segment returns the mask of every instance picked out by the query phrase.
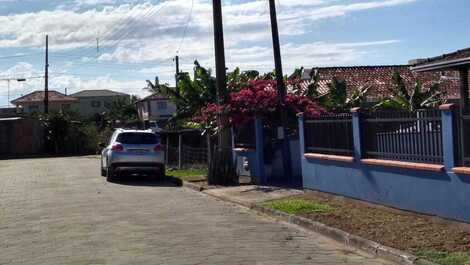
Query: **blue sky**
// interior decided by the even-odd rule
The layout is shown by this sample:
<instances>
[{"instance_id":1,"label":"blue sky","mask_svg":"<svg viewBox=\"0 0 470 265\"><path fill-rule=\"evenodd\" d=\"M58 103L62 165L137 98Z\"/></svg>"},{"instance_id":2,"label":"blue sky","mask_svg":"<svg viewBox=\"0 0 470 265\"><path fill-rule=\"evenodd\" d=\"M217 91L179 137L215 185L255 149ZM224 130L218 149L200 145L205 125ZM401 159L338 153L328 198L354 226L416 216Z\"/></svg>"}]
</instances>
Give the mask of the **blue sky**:
<instances>
[{"instance_id":1,"label":"blue sky","mask_svg":"<svg viewBox=\"0 0 470 265\"><path fill-rule=\"evenodd\" d=\"M85 89L112 89L144 96L145 79L153 79L157 74L163 82L173 83L174 67L172 58L178 52L180 56L183 70L190 71L195 58L208 67L213 67L213 47L211 1L205 0L170 0L166 1L116 0L0 0L0 79L9 78L34 77L23 83L11 82L11 98L43 88L44 42L46 32L50 37L51 89L73 92ZM285 71L290 72L296 67L345 65L405 64L410 59L433 56L463 48L470 47L470 21L468 17L469 0L279 0L278 4L283 58ZM224 18L227 64L230 69L238 65L243 69L256 69L265 72L273 68L267 0L224 0ZM0 106L7 104L7 82L0 80ZM96 45L96 38L100 44L98 53Z\"/></svg>"}]
</instances>

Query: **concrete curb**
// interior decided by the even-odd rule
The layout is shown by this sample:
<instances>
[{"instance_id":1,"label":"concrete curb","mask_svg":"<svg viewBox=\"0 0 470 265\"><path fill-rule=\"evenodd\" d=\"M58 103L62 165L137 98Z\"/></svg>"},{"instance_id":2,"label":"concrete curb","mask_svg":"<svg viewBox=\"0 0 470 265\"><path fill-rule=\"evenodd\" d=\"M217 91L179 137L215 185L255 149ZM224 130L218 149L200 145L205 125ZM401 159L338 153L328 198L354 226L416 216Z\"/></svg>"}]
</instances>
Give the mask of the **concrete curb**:
<instances>
[{"instance_id":1,"label":"concrete curb","mask_svg":"<svg viewBox=\"0 0 470 265\"><path fill-rule=\"evenodd\" d=\"M220 200L242 206L271 217L280 221L299 226L305 229L316 232L320 234L345 245L353 249L357 249L386 260L405 265L440 265L423 259L416 256L400 250L382 245L376 242L351 234L339 229L327 226L327 225L301 217L262 207L256 204L249 204L230 199L226 197L212 194L208 192L202 187L192 183L185 183L183 180L183 186L204 193Z\"/></svg>"},{"instance_id":2,"label":"concrete curb","mask_svg":"<svg viewBox=\"0 0 470 265\"><path fill-rule=\"evenodd\" d=\"M200 192L204 191L205 189L204 187L187 181L182 180L178 178L170 176L166 176L165 179L166 180L180 187L184 187Z\"/></svg>"}]
</instances>

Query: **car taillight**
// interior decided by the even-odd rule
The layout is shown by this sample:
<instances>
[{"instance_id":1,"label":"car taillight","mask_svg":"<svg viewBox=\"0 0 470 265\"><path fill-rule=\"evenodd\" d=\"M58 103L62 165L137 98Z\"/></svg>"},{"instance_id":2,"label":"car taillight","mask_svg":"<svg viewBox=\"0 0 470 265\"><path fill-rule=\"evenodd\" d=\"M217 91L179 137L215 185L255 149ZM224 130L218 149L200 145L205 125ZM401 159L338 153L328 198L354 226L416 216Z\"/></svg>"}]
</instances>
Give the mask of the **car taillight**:
<instances>
[{"instance_id":1,"label":"car taillight","mask_svg":"<svg viewBox=\"0 0 470 265\"><path fill-rule=\"evenodd\" d=\"M124 149L122 145L120 144L115 144L113 145L111 150L114 151L123 151Z\"/></svg>"},{"instance_id":2,"label":"car taillight","mask_svg":"<svg viewBox=\"0 0 470 265\"><path fill-rule=\"evenodd\" d=\"M154 149L155 152L159 152L163 150L161 145L159 144L155 146Z\"/></svg>"}]
</instances>

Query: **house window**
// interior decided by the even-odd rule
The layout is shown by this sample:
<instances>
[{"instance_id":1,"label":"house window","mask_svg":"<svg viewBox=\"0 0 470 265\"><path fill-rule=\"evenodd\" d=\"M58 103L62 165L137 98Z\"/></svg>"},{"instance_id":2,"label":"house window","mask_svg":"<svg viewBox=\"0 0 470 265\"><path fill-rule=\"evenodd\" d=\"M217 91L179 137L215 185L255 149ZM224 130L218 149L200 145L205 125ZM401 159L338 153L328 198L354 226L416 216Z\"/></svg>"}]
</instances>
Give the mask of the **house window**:
<instances>
[{"instance_id":1,"label":"house window","mask_svg":"<svg viewBox=\"0 0 470 265\"><path fill-rule=\"evenodd\" d=\"M39 106L37 105L30 105L28 108L30 113L37 112L39 111Z\"/></svg>"},{"instance_id":2,"label":"house window","mask_svg":"<svg viewBox=\"0 0 470 265\"><path fill-rule=\"evenodd\" d=\"M101 107L101 102L99 101L93 101L92 100L91 105L93 108L97 108Z\"/></svg>"},{"instance_id":3,"label":"house window","mask_svg":"<svg viewBox=\"0 0 470 265\"><path fill-rule=\"evenodd\" d=\"M159 101L161 102L157 102L157 109L160 110L166 110L167 108L167 102L165 101Z\"/></svg>"}]
</instances>

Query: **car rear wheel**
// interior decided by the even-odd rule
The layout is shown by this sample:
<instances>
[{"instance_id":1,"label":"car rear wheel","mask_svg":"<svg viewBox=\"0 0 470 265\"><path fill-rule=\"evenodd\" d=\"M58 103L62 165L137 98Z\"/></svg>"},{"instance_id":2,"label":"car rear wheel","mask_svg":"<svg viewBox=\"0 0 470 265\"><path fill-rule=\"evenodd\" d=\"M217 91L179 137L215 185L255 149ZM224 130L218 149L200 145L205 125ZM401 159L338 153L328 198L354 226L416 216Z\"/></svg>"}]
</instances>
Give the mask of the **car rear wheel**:
<instances>
[{"instance_id":1,"label":"car rear wheel","mask_svg":"<svg viewBox=\"0 0 470 265\"><path fill-rule=\"evenodd\" d=\"M153 175L156 180L163 180L165 178L166 174L165 170L165 166L161 166L161 167L156 168L154 173Z\"/></svg>"},{"instance_id":2,"label":"car rear wheel","mask_svg":"<svg viewBox=\"0 0 470 265\"><path fill-rule=\"evenodd\" d=\"M115 179L115 171L113 167L111 166L107 168L106 173L107 181L109 182L113 182Z\"/></svg>"}]
</instances>

